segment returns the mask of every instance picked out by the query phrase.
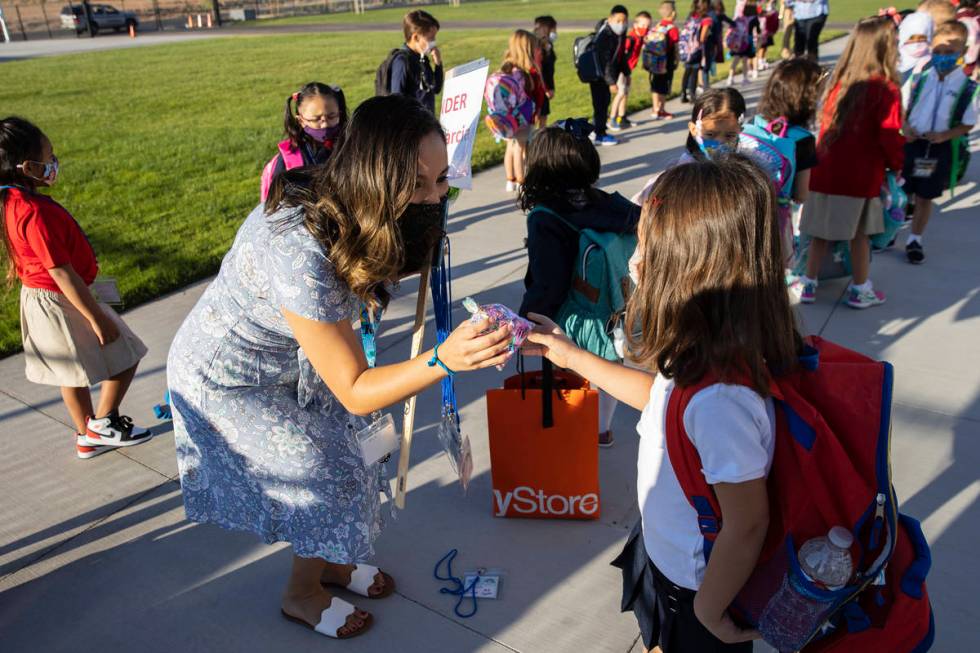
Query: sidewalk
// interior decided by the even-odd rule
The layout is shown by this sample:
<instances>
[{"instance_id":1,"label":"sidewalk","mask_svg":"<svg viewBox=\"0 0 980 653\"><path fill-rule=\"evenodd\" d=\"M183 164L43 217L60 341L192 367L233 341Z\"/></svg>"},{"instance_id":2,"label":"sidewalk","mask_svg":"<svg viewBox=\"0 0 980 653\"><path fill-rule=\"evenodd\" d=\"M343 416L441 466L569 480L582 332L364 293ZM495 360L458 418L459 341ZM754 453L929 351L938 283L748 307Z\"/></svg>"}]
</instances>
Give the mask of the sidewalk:
<instances>
[{"instance_id":1,"label":"sidewalk","mask_svg":"<svg viewBox=\"0 0 980 653\"><path fill-rule=\"evenodd\" d=\"M368 635L345 642L327 641L279 618L278 596L289 561L287 546L263 546L251 535L191 524L184 519L170 425L159 425L152 443L82 462L73 457L67 415L55 390L25 382L20 355L0 361L0 422L7 451L0 464L0 491L6 499L0 529L0 650L14 653L228 651L308 651L456 653L638 653L636 620L619 612L619 571L609 566L638 515L635 503L636 411L620 408L615 421L616 447L601 451L602 519L592 523L493 519L492 514L484 394L514 370L468 375L459 385L463 428L473 441L476 467L468 496L461 496L435 437L439 389L421 395L406 508L378 541L376 562L397 577L398 593L384 602L357 602L375 614L376 625ZM839 304L844 282L823 284L816 303L800 310L805 329L895 363L896 373L892 462L903 509L922 520L935 556L929 582L938 630L935 652L980 651L976 590L980 577L974 551L979 538L980 362L976 341L980 324L980 166L975 164L956 199L945 198L925 242L929 259L923 267L910 267L899 250L878 255L872 270L878 286L889 293L889 304L860 313ZM458 302L467 295L517 306L522 293L524 220L504 191L503 170L493 169L476 176L476 190L464 193L451 214L456 320L466 318ZM124 408L142 424L154 423L151 409L164 393L166 353L173 334L206 285L199 284L128 313L125 318L151 349ZM671 105L681 118L665 124L648 122L643 114L619 147L603 149L603 186L632 196L651 175L676 160L687 132L683 106ZM481 566L505 571L500 600L481 602L476 616L462 620L453 614L454 599L441 594L431 572L437 560L458 547L457 572ZM382 364L406 357L416 286L408 281L390 310L380 343ZM822 47L828 56L840 53L843 40ZM759 83L745 93L750 101L758 99Z\"/></svg>"}]
</instances>

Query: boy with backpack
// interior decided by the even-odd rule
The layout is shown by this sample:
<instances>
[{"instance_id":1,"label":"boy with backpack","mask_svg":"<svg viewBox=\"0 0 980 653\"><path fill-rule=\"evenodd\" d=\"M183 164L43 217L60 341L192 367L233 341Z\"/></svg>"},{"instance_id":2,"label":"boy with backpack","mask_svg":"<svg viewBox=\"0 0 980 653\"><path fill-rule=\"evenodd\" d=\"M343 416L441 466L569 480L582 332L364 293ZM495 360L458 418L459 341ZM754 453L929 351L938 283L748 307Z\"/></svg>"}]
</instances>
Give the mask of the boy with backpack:
<instances>
[{"instance_id":1,"label":"boy with backpack","mask_svg":"<svg viewBox=\"0 0 980 653\"><path fill-rule=\"evenodd\" d=\"M399 94L415 98L434 115L435 111L435 98L443 90L444 72L441 54L437 46L437 34L440 28L440 22L429 13L421 10L416 10L406 14L403 20L403 30L405 41L402 47L392 51L378 69L375 81L375 94L380 96Z\"/></svg>"},{"instance_id":2,"label":"boy with backpack","mask_svg":"<svg viewBox=\"0 0 980 653\"><path fill-rule=\"evenodd\" d=\"M599 146L613 146L618 144L617 139L606 133L606 128L611 100L614 93L618 93L618 81L622 66L622 56L628 18L628 11L623 5L613 6L608 17L598 24L594 33L588 36L577 39L575 43L575 64L580 80L589 84L593 107L595 134L594 143Z\"/></svg>"},{"instance_id":3,"label":"boy with backpack","mask_svg":"<svg viewBox=\"0 0 980 653\"><path fill-rule=\"evenodd\" d=\"M965 52L968 34L966 27L958 21L949 21L938 26L933 34L931 59L926 67L909 78L902 89L903 103L906 107L906 119L903 131L906 137L905 162L902 175L906 179L905 190L910 197L916 197L911 231L907 241L906 253L909 263L918 264L925 260L922 238L931 214L933 201L948 188L952 190L965 171L970 156L965 137L976 123L978 114L977 83L968 78L957 62Z\"/></svg>"},{"instance_id":4,"label":"boy with backpack","mask_svg":"<svg viewBox=\"0 0 980 653\"><path fill-rule=\"evenodd\" d=\"M554 46L558 38L557 23L554 17L550 15L543 15L534 19L534 34L541 40L541 50L540 73L546 89L544 102L537 112L538 117L537 127L542 129L547 126L548 118L551 112L550 100L555 96L555 68L557 57Z\"/></svg>"},{"instance_id":5,"label":"boy with backpack","mask_svg":"<svg viewBox=\"0 0 980 653\"><path fill-rule=\"evenodd\" d=\"M680 34L675 24L676 8L674 0L663 0L658 11L661 19L654 29L648 34L642 53L642 65L649 74L652 97L652 116L654 120L670 119L674 116L665 110L666 97L670 93L673 83L673 75L678 63L677 47Z\"/></svg>"}]
</instances>

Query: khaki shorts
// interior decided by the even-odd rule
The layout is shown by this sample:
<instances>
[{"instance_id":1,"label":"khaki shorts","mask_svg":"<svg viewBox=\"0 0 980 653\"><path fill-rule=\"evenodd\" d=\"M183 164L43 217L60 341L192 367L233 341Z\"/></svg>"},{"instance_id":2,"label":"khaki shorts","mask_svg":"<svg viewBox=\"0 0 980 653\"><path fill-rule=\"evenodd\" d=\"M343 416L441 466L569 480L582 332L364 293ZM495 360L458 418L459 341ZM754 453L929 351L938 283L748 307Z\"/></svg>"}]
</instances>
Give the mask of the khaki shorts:
<instances>
[{"instance_id":1,"label":"khaki shorts","mask_svg":"<svg viewBox=\"0 0 980 653\"><path fill-rule=\"evenodd\" d=\"M801 232L813 237L831 241L852 241L860 232L868 236L884 232L884 221L883 208L879 197L861 198L810 192L804 205L800 227Z\"/></svg>"},{"instance_id":2,"label":"khaki shorts","mask_svg":"<svg viewBox=\"0 0 980 653\"><path fill-rule=\"evenodd\" d=\"M631 84L631 77L620 73L618 78L617 83L618 92L622 94L628 94L630 90Z\"/></svg>"},{"instance_id":3,"label":"khaki shorts","mask_svg":"<svg viewBox=\"0 0 980 653\"><path fill-rule=\"evenodd\" d=\"M99 383L135 366L148 352L146 346L108 305L100 304L101 309L116 323L121 336L105 347L101 346L87 319L73 306L63 294L46 290L22 287L20 297L20 313L27 379L34 383L64 387L86 387Z\"/></svg>"}]
</instances>

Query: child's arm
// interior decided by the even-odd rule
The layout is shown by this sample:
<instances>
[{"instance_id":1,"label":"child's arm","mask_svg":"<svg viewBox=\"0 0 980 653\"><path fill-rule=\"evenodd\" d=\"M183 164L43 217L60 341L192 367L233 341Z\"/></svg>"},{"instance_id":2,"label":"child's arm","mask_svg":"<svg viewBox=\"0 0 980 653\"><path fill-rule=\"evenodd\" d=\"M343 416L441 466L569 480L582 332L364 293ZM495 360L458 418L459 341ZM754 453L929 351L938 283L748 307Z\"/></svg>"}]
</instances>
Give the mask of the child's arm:
<instances>
[{"instance_id":1,"label":"child's arm","mask_svg":"<svg viewBox=\"0 0 980 653\"><path fill-rule=\"evenodd\" d=\"M742 483L719 483L713 486L724 517L724 523L713 546L703 581L694 599L694 612L703 625L716 637L726 643L735 643L760 638L756 631L743 629L737 626L728 614L728 608L749 577L757 562L768 528L769 516L766 478L760 478Z\"/></svg>"},{"instance_id":2,"label":"child's arm","mask_svg":"<svg viewBox=\"0 0 980 653\"><path fill-rule=\"evenodd\" d=\"M83 280L70 264L49 269L48 272L61 291L73 306L87 319L103 346L115 341L120 335L117 325L103 311L90 290Z\"/></svg>"},{"instance_id":3,"label":"child's arm","mask_svg":"<svg viewBox=\"0 0 980 653\"><path fill-rule=\"evenodd\" d=\"M806 201L809 191L809 185L811 173L810 168L799 172L795 175L792 197L795 202L802 204Z\"/></svg>"},{"instance_id":4,"label":"child's arm","mask_svg":"<svg viewBox=\"0 0 980 653\"><path fill-rule=\"evenodd\" d=\"M619 400L638 410L643 410L649 402L650 391L654 378L649 372L628 368L621 364L608 361L579 348L570 340L554 322L544 316L529 312L528 318L542 325L529 335L528 341L537 346L523 348L524 353L545 356L558 367L570 369Z\"/></svg>"},{"instance_id":5,"label":"child's arm","mask_svg":"<svg viewBox=\"0 0 980 653\"><path fill-rule=\"evenodd\" d=\"M931 142L936 144L952 140L967 134L972 130L973 125L960 125L949 130L938 132L930 132L922 136Z\"/></svg>"}]
</instances>

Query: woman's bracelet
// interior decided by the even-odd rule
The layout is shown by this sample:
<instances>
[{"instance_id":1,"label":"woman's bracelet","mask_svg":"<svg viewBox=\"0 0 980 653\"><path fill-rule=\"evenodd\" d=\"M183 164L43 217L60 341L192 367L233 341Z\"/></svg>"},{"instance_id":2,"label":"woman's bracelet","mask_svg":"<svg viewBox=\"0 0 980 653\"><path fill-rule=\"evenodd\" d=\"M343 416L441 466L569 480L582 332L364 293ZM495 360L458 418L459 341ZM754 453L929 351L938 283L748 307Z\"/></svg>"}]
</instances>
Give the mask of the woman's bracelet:
<instances>
[{"instance_id":1,"label":"woman's bracelet","mask_svg":"<svg viewBox=\"0 0 980 653\"><path fill-rule=\"evenodd\" d=\"M427 363L428 367L433 367L438 366L444 370L450 377L455 376L456 372L449 368L439 357L438 348L439 350L439 344L436 344L432 358Z\"/></svg>"}]
</instances>

